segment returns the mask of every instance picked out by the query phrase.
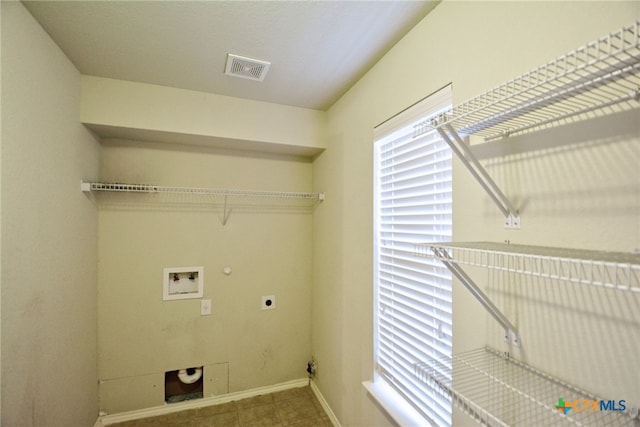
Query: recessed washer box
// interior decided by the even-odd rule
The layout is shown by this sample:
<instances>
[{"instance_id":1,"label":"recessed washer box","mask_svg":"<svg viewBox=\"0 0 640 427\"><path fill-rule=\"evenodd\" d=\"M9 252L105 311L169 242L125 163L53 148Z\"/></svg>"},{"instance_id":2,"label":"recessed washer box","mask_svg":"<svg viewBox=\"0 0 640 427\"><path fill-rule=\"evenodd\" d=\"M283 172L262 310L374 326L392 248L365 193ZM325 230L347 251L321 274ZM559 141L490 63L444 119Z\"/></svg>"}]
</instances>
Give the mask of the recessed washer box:
<instances>
[{"instance_id":1,"label":"recessed washer box","mask_svg":"<svg viewBox=\"0 0 640 427\"><path fill-rule=\"evenodd\" d=\"M194 298L203 298L203 266L197 267L180 267L164 268L163 273L163 300L189 299Z\"/></svg>"}]
</instances>

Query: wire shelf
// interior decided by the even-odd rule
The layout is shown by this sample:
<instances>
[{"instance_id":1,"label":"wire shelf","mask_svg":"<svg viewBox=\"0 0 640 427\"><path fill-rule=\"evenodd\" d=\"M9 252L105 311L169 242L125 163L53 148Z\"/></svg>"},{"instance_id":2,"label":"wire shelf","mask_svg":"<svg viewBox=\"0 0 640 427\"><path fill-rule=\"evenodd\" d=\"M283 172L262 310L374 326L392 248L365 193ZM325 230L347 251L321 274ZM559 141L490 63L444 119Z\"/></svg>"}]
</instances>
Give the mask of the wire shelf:
<instances>
[{"instance_id":1,"label":"wire shelf","mask_svg":"<svg viewBox=\"0 0 640 427\"><path fill-rule=\"evenodd\" d=\"M632 24L573 51L461 104L442 114L429 118L416 127L416 135L444 126L452 126L460 136L475 134L484 137L485 141L535 130L560 123L569 119L576 120L592 117L594 113L608 113L636 108L640 99L640 20Z\"/></svg>"},{"instance_id":2,"label":"wire shelf","mask_svg":"<svg viewBox=\"0 0 640 427\"><path fill-rule=\"evenodd\" d=\"M189 187L164 186L144 184L106 183L98 183L94 182L88 183L83 182L81 185L83 191L129 192L136 193L164 193L173 194L196 195L227 196L250 198L269 198L302 199L307 200L320 201L324 199L324 193L292 192L261 191L255 190L220 189Z\"/></svg>"},{"instance_id":3,"label":"wire shelf","mask_svg":"<svg viewBox=\"0 0 640 427\"><path fill-rule=\"evenodd\" d=\"M416 377L426 385L433 387L452 399L454 404L480 424L488 426L550 426L554 425L639 426L638 409L626 407L623 411L619 401L602 399L513 358L509 354L487 347L456 355L450 358L419 362L414 365ZM568 407L575 406L567 411L558 408L558 406ZM601 408L599 401L603 401L605 406Z\"/></svg>"},{"instance_id":4,"label":"wire shelf","mask_svg":"<svg viewBox=\"0 0 640 427\"><path fill-rule=\"evenodd\" d=\"M454 263L488 268L502 271L607 288L640 294L640 254L559 248L486 242L473 242L469 243L437 243L416 245L416 254Z\"/></svg>"},{"instance_id":5,"label":"wire shelf","mask_svg":"<svg viewBox=\"0 0 640 427\"><path fill-rule=\"evenodd\" d=\"M195 206L209 210L218 205L222 211L222 226L226 225L232 210L245 211L258 208L264 210L268 208L272 212L276 209L300 212L310 212L316 205L324 200L324 193L290 192L205 188L165 186L146 184L114 183L81 182L81 191L91 193L110 193L115 197L120 194L119 198L124 197L128 200L119 200L127 205L132 204L136 206L141 205L157 204L174 207ZM148 197L136 198L135 204L125 193L150 195ZM160 195L167 195L164 200L160 200Z\"/></svg>"}]
</instances>

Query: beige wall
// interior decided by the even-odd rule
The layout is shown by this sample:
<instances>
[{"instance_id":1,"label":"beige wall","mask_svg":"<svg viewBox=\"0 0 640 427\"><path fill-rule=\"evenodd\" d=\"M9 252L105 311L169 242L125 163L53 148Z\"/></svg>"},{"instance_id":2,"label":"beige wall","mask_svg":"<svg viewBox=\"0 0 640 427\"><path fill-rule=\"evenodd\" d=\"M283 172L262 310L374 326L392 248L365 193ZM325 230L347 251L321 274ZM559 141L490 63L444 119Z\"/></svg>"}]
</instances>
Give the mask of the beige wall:
<instances>
[{"instance_id":1,"label":"beige wall","mask_svg":"<svg viewBox=\"0 0 640 427\"><path fill-rule=\"evenodd\" d=\"M80 98L80 74L19 2L2 2L2 351L2 426L88 426L94 423L98 412L97 397L97 241L98 225L96 207L79 190L80 180L97 177L99 165L99 145L79 122Z\"/></svg>"},{"instance_id":2,"label":"beige wall","mask_svg":"<svg viewBox=\"0 0 640 427\"><path fill-rule=\"evenodd\" d=\"M1 311L2 303L2 285L1 287L2 279L2 228L1 224L2 212L2 199L1 195L2 183L2 134L1 130L2 128L2 102L0 102L0 423L2 419L2 374L2 354L1 350L2 346L2 309ZM0 8L0 44L1 46L2 32L2 8ZM2 68L0 65L0 95L2 92ZM0 54L2 49L0 45Z\"/></svg>"},{"instance_id":3,"label":"beige wall","mask_svg":"<svg viewBox=\"0 0 640 427\"><path fill-rule=\"evenodd\" d=\"M386 425L390 422L370 401L360 383L372 377L372 127L451 81L455 103L464 101L640 17L639 2L444 2L422 21L330 110L327 149L314 163L314 185L337 197L316 212L314 238L314 289L312 349L319 362L318 385L344 426ZM640 246L640 196L638 112L576 128L564 129L525 139L516 147L507 143L478 148L478 152L497 181L522 209L522 231L504 231L500 214L458 161L454 165L454 240L483 240L628 251ZM513 287L514 278L492 278L490 293L522 330L523 347L515 353L532 363L600 393L611 393L639 404L638 371L620 369L610 377L609 366L635 366L638 349L638 300L629 302L629 295L608 294L603 305L603 296L593 289L567 288L552 283L541 289L528 281ZM501 349L500 332L476 301L471 299L460 286L454 286L454 352L490 343ZM555 332L564 325L573 331L564 341ZM477 279L483 285L489 273L480 271ZM455 424L468 424L466 417L456 415Z\"/></svg>"},{"instance_id":4,"label":"beige wall","mask_svg":"<svg viewBox=\"0 0 640 427\"><path fill-rule=\"evenodd\" d=\"M99 255L99 342L101 393L100 409L110 413L163 405L164 372L205 365L205 395L216 395L280 383L306 377L306 363L310 356L311 258L312 211L301 211L281 200L271 200L269 206L245 207L229 203L232 208L226 227L222 225L221 199L212 207L211 199L199 198L183 199L167 196L156 203L137 193L124 198L98 197L100 234ZM144 183L177 186L284 191L311 191L311 161L263 154L221 153L217 150L193 149L173 145L133 143L104 140L101 177L105 181ZM204 299L212 299L212 316L200 316L200 299L163 301L163 267L204 266ZM261 311L262 295L276 295L276 310ZM225 266L232 267L232 275L222 274ZM218 365L215 371L207 365ZM126 401L118 397L127 394Z\"/></svg>"},{"instance_id":5,"label":"beige wall","mask_svg":"<svg viewBox=\"0 0 640 427\"><path fill-rule=\"evenodd\" d=\"M100 411L114 413L164 404L164 372L196 366L205 366L205 396L216 395L303 378L310 353L311 240L312 210L303 213L281 200L271 200L269 206L251 207L233 206L227 226L223 226L223 200L165 198L159 203L151 203L142 195L124 195L120 199L101 194L95 199L100 207L99 296ZM101 179L108 182L153 183L158 185L284 191L310 191L312 172L311 157L323 150L324 112L264 103L153 85L83 76L81 121L103 137L103 148ZM213 316L200 316L200 299L162 302L163 267L203 266L205 271L204 299L213 299ZM261 296L276 294L276 310L261 311ZM226 265L235 271L229 277L221 272Z\"/></svg>"}]
</instances>

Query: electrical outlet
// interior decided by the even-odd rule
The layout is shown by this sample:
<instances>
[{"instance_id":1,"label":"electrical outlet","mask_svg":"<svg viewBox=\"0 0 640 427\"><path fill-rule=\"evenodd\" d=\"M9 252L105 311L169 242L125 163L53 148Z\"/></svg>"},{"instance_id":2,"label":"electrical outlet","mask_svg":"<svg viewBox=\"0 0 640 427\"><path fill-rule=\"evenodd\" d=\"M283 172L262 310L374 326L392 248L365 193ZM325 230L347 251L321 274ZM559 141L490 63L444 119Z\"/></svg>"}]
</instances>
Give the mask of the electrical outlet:
<instances>
[{"instance_id":1,"label":"electrical outlet","mask_svg":"<svg viewBox=\"0 0 640 427\"><path fill-rule=\"evenodd\" d=\"M211 315L212 313L212 308L211 299L204 299L202 300L201 301L201 314L202 316L207 315Z\"/></svg>"},{"instance_id":2,"label":"electrical outlet","mask_svg":"<svg viewBox=\"0 0 640 427\"><path fill-rule=\"evenodd\" d=\"M264 310L269 310L274 309L276 308L276 304L275 295L271 295L267 296L262 296L261 303L261 309Z\"/></svg>"}]
</instances>

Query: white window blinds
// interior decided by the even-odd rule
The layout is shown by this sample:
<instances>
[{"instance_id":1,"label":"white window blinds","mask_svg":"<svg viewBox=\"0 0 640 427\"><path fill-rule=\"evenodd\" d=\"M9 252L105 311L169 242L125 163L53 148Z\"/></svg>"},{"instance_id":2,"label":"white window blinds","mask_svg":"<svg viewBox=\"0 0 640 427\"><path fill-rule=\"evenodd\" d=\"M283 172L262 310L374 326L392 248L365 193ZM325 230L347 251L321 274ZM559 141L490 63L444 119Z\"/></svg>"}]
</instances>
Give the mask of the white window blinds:
<instances>
[{"instance_id":1,"label":"white window blinds","mask_svg":"<svg viewBox=\"0 0 640 427\"><path fill-rule=\"evenodd\" d=\"M437 425L451 425L451 401L417 379L414 367L416 363L451 355L452 343L452 309L450 272L438 261L413 255L415 243L450 241L452 236L451 151L435 130L413 138L413 124L451 106L450 88L447 87L376 128L375 142L374 189L375 210L374 217L374 267L376 312L375 325L375 363L377 376L386 381L424 416Z\"/></svg>"}]
</instances>

